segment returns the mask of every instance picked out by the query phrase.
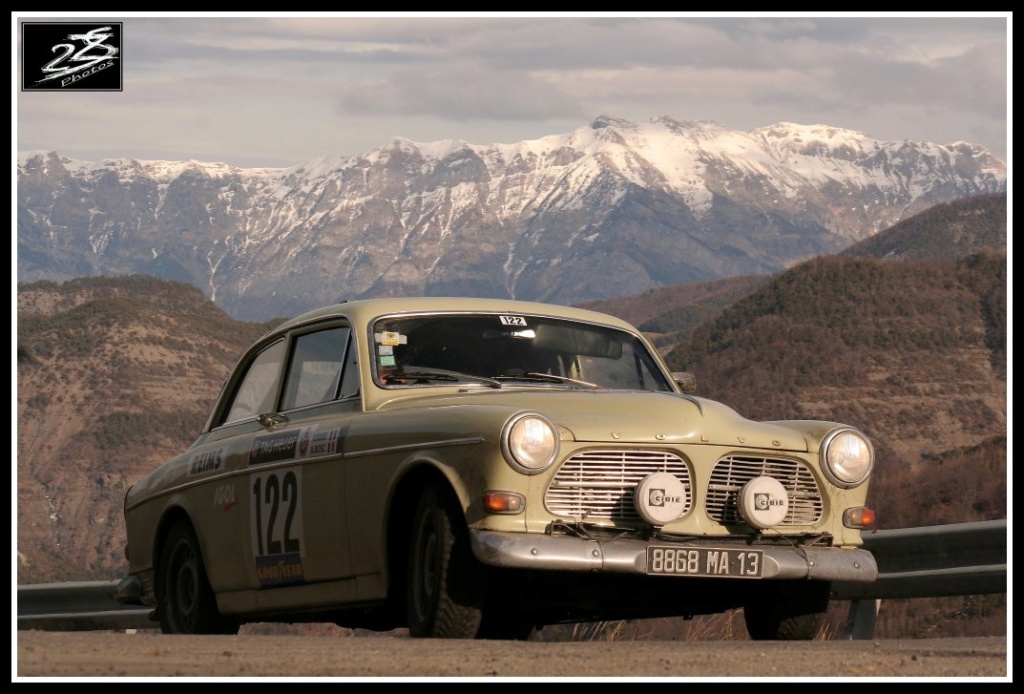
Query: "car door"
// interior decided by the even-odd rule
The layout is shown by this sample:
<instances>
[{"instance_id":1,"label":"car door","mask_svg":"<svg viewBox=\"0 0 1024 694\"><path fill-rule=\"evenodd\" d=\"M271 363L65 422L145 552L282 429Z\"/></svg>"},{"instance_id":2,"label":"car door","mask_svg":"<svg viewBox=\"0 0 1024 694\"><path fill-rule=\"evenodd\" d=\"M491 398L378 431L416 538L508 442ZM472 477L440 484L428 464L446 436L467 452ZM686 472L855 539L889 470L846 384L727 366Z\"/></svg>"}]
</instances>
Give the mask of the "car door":
<instances>
[{"instance_id":1,"label":"car door","mask_svg":"<svg viewBox=\"0 0 1024 694\"><path fill-rule=\"evenodd\" d=\"M247 538L253 587L263 590L303 585L348 578L352 573L344 504L345 465L342 457L349 421L359 408L358 375L350 329L345 323L331 322L301 328L289 334L287 355L280 372L280 393L272 408L256 416L265 423L252 437L248 455L247 502Z\"/></svg>"}]
</instances>

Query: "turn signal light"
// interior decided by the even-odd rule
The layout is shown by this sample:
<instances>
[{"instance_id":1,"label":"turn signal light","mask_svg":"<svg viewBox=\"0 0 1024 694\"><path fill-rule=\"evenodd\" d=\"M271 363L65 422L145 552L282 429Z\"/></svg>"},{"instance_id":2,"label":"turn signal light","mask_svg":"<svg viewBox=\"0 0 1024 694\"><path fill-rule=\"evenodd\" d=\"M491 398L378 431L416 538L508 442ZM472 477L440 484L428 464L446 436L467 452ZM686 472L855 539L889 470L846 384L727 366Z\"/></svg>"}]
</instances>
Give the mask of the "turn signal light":
<instances>
[{"instance_id":1,"label":"turn signal light","mask_svg":"<svg viewBox=\"0 0 1024 694\"><path fill-rule=\"evenodd\" d=\"M847 509L843 515L843 522L845 527L857 529L864 529L875 525L876 519L874 510L867 507L857 507Z\"/></svg>"},{"instance_id":2,"label":"turn signal light","mask_svg":"<svg viewBox=\"0 0 1024 694\"><path fill-rule=\"evenodd\" d=\"M484 493L483 502L485 510L490 513L499 514L516 514L522 512L525 507L525 499L522 495L510 492L494 491L489 491Z\"/></svg>"}]
</instances>

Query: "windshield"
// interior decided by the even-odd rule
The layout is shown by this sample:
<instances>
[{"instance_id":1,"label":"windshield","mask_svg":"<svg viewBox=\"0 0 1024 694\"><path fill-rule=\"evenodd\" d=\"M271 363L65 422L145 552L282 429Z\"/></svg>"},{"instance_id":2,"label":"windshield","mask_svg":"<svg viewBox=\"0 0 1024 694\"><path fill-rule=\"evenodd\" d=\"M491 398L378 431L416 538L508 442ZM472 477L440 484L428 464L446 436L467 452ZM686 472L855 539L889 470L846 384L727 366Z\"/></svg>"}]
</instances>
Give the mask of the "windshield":
<instances>
[{"instance_id":1,"label":"windshield","mask_svg":"<svg viewBox=\"0 0 1024 694\"><path fill-rule=\"evenodd\" d=\"M492 387L514 384L554 387L671 391L671 386L642 342L630 333L607 327L542 316L494 314L437 314L411 317L389 317L378 320L373 326L375 378L379 385L394 387L472 383Z\"/></svg>"}]
</instances>

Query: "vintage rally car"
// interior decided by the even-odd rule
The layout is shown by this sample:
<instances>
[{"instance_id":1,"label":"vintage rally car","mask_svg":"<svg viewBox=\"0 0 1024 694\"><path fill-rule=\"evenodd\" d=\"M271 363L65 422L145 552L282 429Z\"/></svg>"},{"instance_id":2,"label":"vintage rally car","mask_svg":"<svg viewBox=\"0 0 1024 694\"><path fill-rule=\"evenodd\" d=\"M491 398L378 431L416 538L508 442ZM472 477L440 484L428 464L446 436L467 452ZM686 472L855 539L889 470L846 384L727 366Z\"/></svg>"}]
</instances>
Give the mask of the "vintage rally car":
<instances>
[{"instance_id":1,"label":"vintage rally car","mask_svg":"<svg viewBox=\"0 0 1024 694\"><path fill-rule=\"evenodd\" d=\"M201 434L189 449L132 485L124 500L129 568L120 593L154 609L151 616L165 633L235 633L243 622L334 622L345 627L384 630L407 627L413 637L524 639L542 625L667 616L690 617L742 608L749 636L755 639L815 639L829 602L832 581L875 581L878 566L860 539L875 514L864 505L875 456L870 441L854 427L822 420L752 422L721 403L692 395L689 374L671 373L647 337L626 322L597 312L532 302L462 298L393 298L338 303L294 318L265 334L238 362Z\"/></svg>"}]
</instances>

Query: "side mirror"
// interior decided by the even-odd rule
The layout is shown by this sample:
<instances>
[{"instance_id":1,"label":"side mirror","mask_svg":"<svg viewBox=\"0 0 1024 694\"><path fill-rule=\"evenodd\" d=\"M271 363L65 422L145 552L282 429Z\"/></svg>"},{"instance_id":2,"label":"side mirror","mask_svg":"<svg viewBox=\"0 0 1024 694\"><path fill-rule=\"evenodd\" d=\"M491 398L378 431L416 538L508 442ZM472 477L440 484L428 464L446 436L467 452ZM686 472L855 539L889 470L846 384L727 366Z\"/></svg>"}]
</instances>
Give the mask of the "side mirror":
<instances>
[{"instance_id":1,"label":"side mirror","mask_svg":"<svg viewBox=\"0 0 1024 694\"><path fill-rule=\"evenodd\" d=\"M684 393L692 393L696 392L696 379L695 374L688 372L672 372L671 375L677 384Z\"/></svg>"}]
</instances>

